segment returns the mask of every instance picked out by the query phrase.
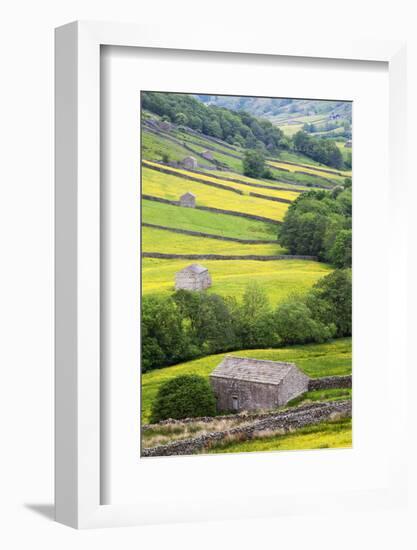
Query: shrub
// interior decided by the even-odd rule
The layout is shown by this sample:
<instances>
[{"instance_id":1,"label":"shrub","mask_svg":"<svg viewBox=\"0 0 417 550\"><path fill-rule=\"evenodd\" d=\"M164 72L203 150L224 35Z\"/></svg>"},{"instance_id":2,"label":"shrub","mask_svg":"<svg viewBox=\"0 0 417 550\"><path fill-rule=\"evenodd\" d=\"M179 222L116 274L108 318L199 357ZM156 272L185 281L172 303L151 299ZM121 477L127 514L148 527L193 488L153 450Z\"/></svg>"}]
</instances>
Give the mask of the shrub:
<instances>
[{"instance_id":1,"label":"shrub","mask_svg":"<svg viewBox=\"0 0 417 550\"><path fill-rule=\"evenodd\" d=\"M180 419L191 417L208 416L214 416L216 412L216 400L212 389L208 381L202 377L197 375L180 375L168 381L160 387L152 408L151 422L155 423L169 418Z\"/></svg>"}]
</instances>

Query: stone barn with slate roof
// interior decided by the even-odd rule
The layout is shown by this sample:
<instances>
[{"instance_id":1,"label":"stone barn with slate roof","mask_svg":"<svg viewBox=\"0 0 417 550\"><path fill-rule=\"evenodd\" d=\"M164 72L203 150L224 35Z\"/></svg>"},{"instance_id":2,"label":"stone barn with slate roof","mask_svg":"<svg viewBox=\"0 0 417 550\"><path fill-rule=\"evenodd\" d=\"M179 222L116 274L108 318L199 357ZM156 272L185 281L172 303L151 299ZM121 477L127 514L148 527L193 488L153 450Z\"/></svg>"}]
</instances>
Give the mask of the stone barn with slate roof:
<instances>
[{"instance_id":1,"label":"stone barn with slate roof","mask_svg":"<svg viewBox=\"0 0 417 550\"><path fill-rule=\"evenodd\" d=\"M208 269L200 264L191 264L175 274L175 290L182 289L192 291L201 291L211 286L212 282Z\"/></svg>"},{"instance_id":2,"label":"stone barn with slate roof","mask_svg":"<svg viewBox=\"0 0 417 550\"><path fill-rule=\"evenodd\" d=\"M210 375L210 379L217 401L217 410L222 411L232 410L236 411L266 409L273 409L284 405L294 398L302 394L308 390L309 378L292 363L287 363L232 356L225 356L223 360Z\"/></svg>"},{"instance_id":3,"label":"stone barn with slate roof","mask_svg":"<svg viewBox=\"0 0 417 550\"><path fill-rule=\"evenodd\" d=\"M182 161L182 165L187 168L193 169L197 168L198 164L196 158L191 156L186 156Z\"/></svg>"},{"instance_id":4,"label":"stone barn with slate roof","mask_svg":"<svg viewBox=\"0 0 417 550\"><path fill-rule=\"evenodd\" d=\"M194 208L196 204L196 197L193 193L189 192L185 192L180 198L180 206L192 208Z\"/></svg>"}]
</instances>

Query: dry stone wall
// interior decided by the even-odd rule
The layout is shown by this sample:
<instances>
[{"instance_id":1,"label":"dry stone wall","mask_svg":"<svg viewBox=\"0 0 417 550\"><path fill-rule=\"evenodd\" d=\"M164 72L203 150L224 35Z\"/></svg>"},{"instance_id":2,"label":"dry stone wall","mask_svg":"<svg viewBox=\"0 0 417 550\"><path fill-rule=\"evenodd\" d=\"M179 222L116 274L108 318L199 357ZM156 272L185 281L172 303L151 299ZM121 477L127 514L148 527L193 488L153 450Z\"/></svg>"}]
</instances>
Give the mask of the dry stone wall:
<instances>
[{"instance_id":1,"label":"dry stone wall","mask_svg":"<svg viewBox=\"0 0 417 550\"><path fill-rule=\"evenodd\" d=\"M142 257L164 259L176 259L199 260L239 260L270 261L293 260L305 260L316 261L318 257L310 256L284 255L272 255L268 256L260 255L230 255L208 254L176 254L152 252L142 252Z\"/></svg>"},{"instance_id":2,"label":"dry stone wall","mask_svg":"<svg viewBox=\"0 0 417 550\"><path fill-rule=\"evenodd\" d=\"M285 431L319 423L334 418L346 418L351 416L352 412L352 404L350 400L307 405L272 415L232 429L219 432L214 432L184 440L175 441L171 443L150 448L142 449L142 457L149 457L179 455L190 455L202 450L213 443L221 441L229 436L241 436L248 439L255 437L258 433L269 430L276 430L281 429Z\"/></svg>"},{"instance_id":3,"label":"dry stone wall","mask_svg":"<svg viewBox=\"0 0 417 550\"><path fill-rule=\"evenodd\" d=\"M345 376L339 376L325 377L314 379L310 379L308 389L309 391L339 388L352 388L352 375L347 375Z\"/></svg>"}]
</instances>

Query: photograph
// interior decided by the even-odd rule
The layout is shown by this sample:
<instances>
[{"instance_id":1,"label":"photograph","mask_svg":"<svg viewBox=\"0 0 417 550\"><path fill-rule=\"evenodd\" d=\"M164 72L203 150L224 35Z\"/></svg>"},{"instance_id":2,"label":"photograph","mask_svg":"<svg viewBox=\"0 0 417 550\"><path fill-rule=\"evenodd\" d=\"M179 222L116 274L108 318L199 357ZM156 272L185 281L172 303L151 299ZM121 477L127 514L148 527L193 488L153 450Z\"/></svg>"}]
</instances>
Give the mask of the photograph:
<instances>
[{"instance_id":1,"label":"photograph","mask_svg":"<svg viewBox=\"0 0 417 550\"><path fill-rule=\"evenodd\" d=\"M141 458L228 453L339 449L352 447L352 100L217 95L162 91L141 91L137 101L140 109L140 179L141 241L138 256L141 266L141 295L140 396Z\"/></svg>"}]
</instances>

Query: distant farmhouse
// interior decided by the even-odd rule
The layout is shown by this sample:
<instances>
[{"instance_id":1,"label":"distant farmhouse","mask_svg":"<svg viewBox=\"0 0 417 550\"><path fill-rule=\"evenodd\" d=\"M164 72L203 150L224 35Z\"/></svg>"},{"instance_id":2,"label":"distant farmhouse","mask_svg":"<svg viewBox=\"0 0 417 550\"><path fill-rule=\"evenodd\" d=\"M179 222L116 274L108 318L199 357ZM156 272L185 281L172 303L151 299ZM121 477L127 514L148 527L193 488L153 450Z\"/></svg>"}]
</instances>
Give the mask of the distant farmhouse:
<instances>
[{"instance_id":1,"label":"distant farmhouse","mask_svg":"<svg viewBox=\"0 0 417 550\"><path fill-rule=\"evenodd\" d=\"M196 197L193 193L189 192L187 192L181 196L179 201L180 205L180 206L194 208L196 204Z\"/></svg>"},{"instance_id":2,"label":"distant farmhouse","mask_svg":"<svg viewBox=\"0 0 417 550\"><path fill-rule=\"evenodd\" d=\"M295 364L253 359L234 356L226 356L210 375L210 379L217 401L217 407L219 411L232 410L236 411L247 410L270 409L282 406L292 399L307 391L309 382L309 377L299 370Z\"/></svg>"},{"instance_id":3,"label":"distant farmhouse","mask_svg":"<svg viewBox=\"0 0 417 550\"><path fill-rule=\"evenodd\" d=\"M209 288L212 284L211 277L207 268L199 264L191 264L175 274L175 290L179 290L182 289L192 291L201 291Z\"/></svg>"},{"instance_id":4,"label":"distant farmhouse","mask_svg":"<svg viewBox=\"0 0 417 550\"><path fill-rule=\"evenodd\" d=\"M207 160L213 161L212 160L214 159L213 154L210 150L206 150L201 153L201 156Z\"/></svg>"},{"instance_id":5,"label":"distant farmhouse","mask_svg":"<svg viewBox=\"0 0 417 550\"><path fill-rule=\"evenodd\" d=\"M193 169L197 168L198 164L196 159L195 158L191 156L187 156L182 160L182 164L184 167Z\"/></svg>"},{"instance_id":6,"label":"distant farmhouse","mask_svg":"<svg viewBox=\"0 0 417 550\"><path fill-rule=\"evenodd\" d=\"M344 147L347 148L351 148L352 146L352 142L353 141L349 140L345 142Z\"/></svg>"}]
</instances>

